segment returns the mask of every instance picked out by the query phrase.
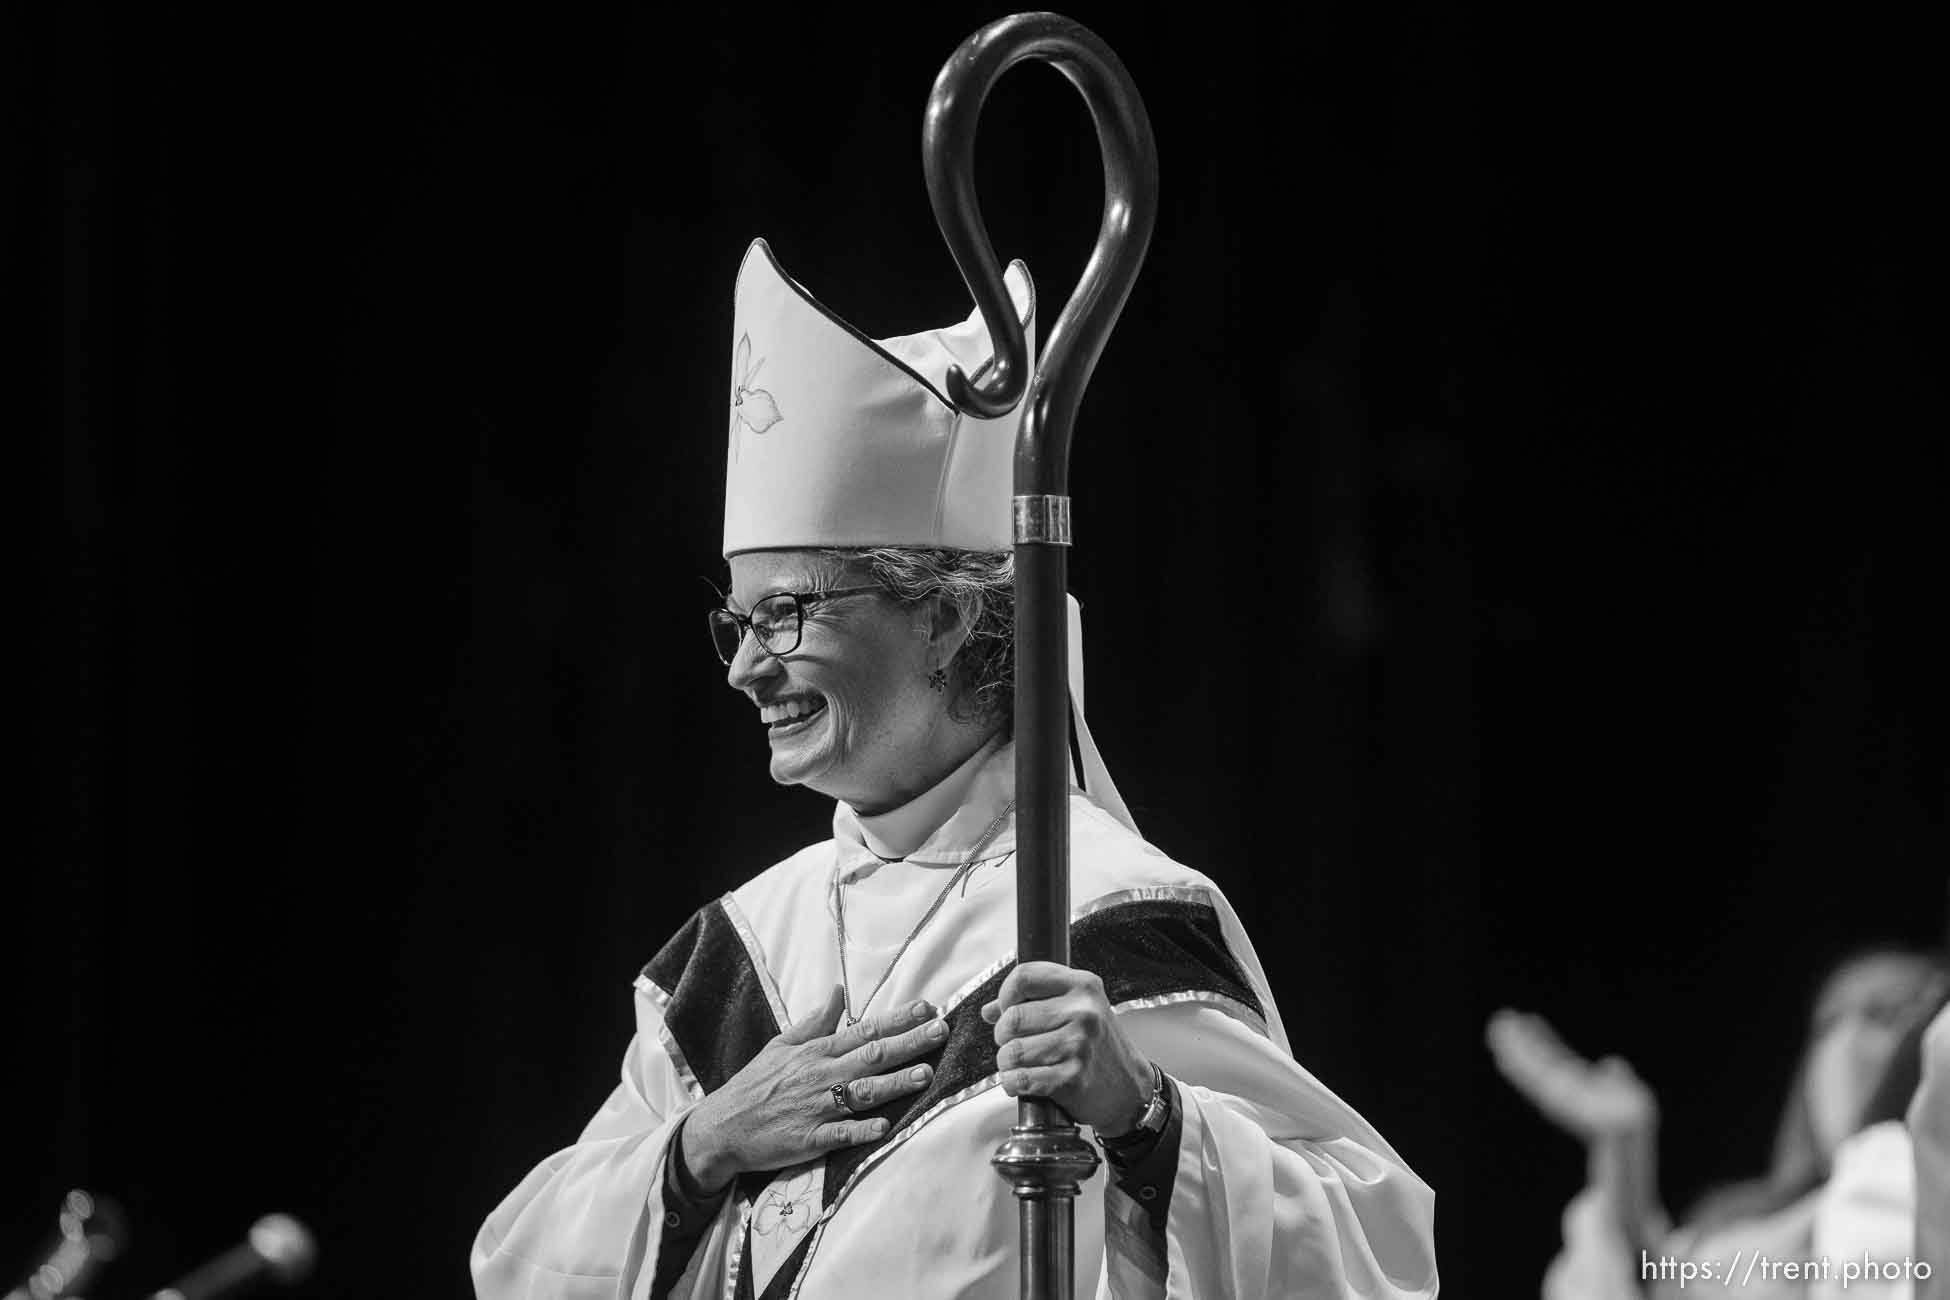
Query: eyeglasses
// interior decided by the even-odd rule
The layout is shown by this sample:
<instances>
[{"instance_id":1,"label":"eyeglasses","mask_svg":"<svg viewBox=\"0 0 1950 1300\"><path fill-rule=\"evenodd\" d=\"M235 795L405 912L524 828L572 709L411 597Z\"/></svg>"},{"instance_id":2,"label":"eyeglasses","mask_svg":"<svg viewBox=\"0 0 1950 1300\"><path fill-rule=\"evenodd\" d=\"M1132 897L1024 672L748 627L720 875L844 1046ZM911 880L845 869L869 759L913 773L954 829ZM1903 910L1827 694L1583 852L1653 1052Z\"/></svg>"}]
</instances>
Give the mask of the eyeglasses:
<instances>
[{"instance_id":1,"label":"eyeglasses","mask_svg":"<svg viewBox=\"0 0 1950 1300\"><path fill-rule=\"evenodd\" d=\"M750 631L765 654L781 657L796 650L801 640L805 609L822 601L840 596L882 591L878 584L800 593L786 592L770 595L755 603L749 616L724 608L711 609L707 614L714 648L721 661L728 666L736 655L745 634Z\"/></svg>"}]
</instances>

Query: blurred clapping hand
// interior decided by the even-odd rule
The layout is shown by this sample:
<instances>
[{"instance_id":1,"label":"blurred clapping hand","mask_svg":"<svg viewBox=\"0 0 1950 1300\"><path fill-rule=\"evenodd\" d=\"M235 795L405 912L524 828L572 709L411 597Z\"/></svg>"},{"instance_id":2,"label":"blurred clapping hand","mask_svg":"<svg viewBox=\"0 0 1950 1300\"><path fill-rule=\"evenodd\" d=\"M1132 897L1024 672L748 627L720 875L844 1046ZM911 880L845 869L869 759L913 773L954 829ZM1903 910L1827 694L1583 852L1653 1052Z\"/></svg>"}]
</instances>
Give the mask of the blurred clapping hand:
<instances>
[{"instance_id":1,"label":"blurred clapping hand","mask_svg":"<svg viewBox=\"0 0 1950 1300\"><path fill-rule=\"evenodd\" d=\"M1620 1138L1655 1134L1659 1114L1655 1095L1622 1057L1608 1056L1594 1063L1572 1051L1543 1017L1506 1008L1495 1013L1488 1022L1485 1039L1500 1073L1553 1124L1588 1144Z\"/></svg>"},{"instance_id":2,"label":"blurred clapping hand","mask_svg":"<svg viewBox=\"0 0 1950 1300\"><path fill-rule=\"evenodd\" d=\"M1657 1099L1651 1089L1622 1057L1608 1056L1594 1063L1571 1050L1543 1017L1506 1008L1489 1018L1485 1039L1500 1074L1550 1122L1585 1145L1587 1153L1587 1185L1567 1209L1564 1223L1566 1243L1578 1243L1555 1260L1543 1286L1545 1296L1637 1296L1631 1264L1637 1253L1666 1232L1666 1217L1656 1198Z\"/></svg>"}]
</instances>

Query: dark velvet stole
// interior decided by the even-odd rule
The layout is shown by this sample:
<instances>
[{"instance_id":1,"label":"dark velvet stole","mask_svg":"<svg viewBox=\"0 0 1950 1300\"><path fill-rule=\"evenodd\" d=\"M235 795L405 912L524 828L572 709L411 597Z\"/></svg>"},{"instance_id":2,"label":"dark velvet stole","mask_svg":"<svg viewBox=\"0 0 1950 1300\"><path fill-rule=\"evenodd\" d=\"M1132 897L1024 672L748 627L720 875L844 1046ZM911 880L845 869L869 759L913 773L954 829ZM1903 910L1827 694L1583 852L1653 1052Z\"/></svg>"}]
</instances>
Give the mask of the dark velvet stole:
<instances>
[{"instance_id":1,"label":"dark velvet stole","mask_svg":"<svg viewBox=\"0 0 1950 1300\"><path fill-rule=\"evenodd\" d=\"M1233 1002L1263 1021L1265 1009L1224 941L1217 912L1210 904L1173 899L1141 899L1102 907L1071 925L1071 966L1098 974L1113 1005L1177 995L1212 996ZM667 994L664 1020L679 1051L706 1092L715 1090L753 1058L780 1031L752 957L720 903L701 908L643 970L643 976ZM945 1012L950 1034L942 1045L921 1059L934 1068L929 1087L861 1114L889 1118L889 1133L877 1141L830 1152L826 1158L822 1203L830 1205L856 1168L944 1100L997 1074L993 1029L980 1015L1014 966L1011 962ZM786 1292L815 1233L807 1233L759 1299ZM756 1200L775 1173L761 1170L740 1177L737 1192L743 1200ZM739 1286L740 1297L751 1297L748 1271Z\"/></svg>"},{"instance_id":2,"label":"dark velvet stole","mask_svg":"<svg viewBox=\"0 0 1950 1300\"><path fill-rule=\"evenodd\" d=\"M793 1250L779 1265L761 1296L754 1296L754 1284L748 1254L738 1278L733 1300L785 1300L790 1294L794 1282L818 1233L817 1229L804 1233Z\"/></svg>"},{"instance_id":3,"label":"dark velvet stole","mask_svg":"<svg viewBox=\"0 0 1950 1300\"><path fill-rule=\"evenodd\" d=\"M642 976L666 994L664 1021L684 1060L705 1092L713 1092L746 1064L780 1031L753 958L720 902L701 907L642 970Z\"/></svg>"}]
</instances>

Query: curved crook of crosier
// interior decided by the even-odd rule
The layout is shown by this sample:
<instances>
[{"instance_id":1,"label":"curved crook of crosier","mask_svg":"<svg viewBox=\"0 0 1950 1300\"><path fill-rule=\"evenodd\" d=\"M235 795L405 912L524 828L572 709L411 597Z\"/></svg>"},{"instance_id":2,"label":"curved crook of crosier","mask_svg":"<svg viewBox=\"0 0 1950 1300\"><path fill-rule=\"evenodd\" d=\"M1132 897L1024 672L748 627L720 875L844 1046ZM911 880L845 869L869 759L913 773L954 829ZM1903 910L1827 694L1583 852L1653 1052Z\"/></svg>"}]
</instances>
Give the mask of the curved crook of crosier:
<instances>
[{"instance_id":1,"label":"curved crook of crosier","mask_svg":"<svg viewBox=\"0 0 1950 1300\"><path fill-rule=\"evenodd\" d=\"M956 367L947 376L947 396L957 407L990 419L1007 413L1029 394L1017 442L1015 492L1065 494L1071 429L1079 402L1143 262L1155 222L1158 189L1156 147L1148 115L1128 73L1113 51L1090 30L1055 13L1027 13L998 20L969 37L944 66L929 99L923 130L924 169L937 221L995 343L996 360L979 386ZM1104 203L1097 242L1081 278L1048 337L1041 364L1031 376L1024 333L1014 311L975 193L973 161L978 116L991 88L1012 66L1029 59L1050 62L1082 93L1095 123L1104 164Z\"/></svg>"}]
</instances>

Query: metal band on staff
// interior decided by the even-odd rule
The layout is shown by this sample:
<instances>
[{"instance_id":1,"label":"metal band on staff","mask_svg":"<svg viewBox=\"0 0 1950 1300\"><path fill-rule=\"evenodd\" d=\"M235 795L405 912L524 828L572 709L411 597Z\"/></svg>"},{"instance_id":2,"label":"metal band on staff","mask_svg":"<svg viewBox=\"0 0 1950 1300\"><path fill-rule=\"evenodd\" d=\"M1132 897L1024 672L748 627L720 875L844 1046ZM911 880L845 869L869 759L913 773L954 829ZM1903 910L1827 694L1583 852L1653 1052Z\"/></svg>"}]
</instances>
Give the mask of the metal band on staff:
<instances>
[{"instance_id":1,"label":"metal band on staff","mask_svg":"<svg viewBox=\"0 0 1950 1300\"><path fill-rule=\"evenodd\" d=\"M1067 477L1070 434L1081 397L1143 261L1156 217L1158 166L1150 123L1134 84L1114 52L1089 30L1055 13L1028 13L1004 18L977 31L948 59L933 88L924 123L924 166L936 219L987 326L996 355L979 386L957 368L948 372L946 393L959 409L994 419L1026 399L1015 455L1016 683L1018 960L1069 963L1067 557L1070 540ZM1014 64L1031 59L1052 63L1079 91L1090 108L1105 166L1104 202L1097 243L1076 288L1052 330L1040 366L1029 376L1026 344L974 193L973 152L980 109L996 81ZM992 1161L1018 1197L1022 1239L1021 1284L1024 1300L1068 1300L1074 1291L1073 1199L1099 1159L1063 1110L1044 1099L1020 1098L1017 1126Z\"/></svg>"},{"instance_id":2,"label":"metal band on staff","mask_svg":"<svg viewBox=\"0 0 1950 1300\"><path fill-rule=\"evenodd\" d=\"M1013 540L1017 543L1042 543L1067 546L1072 544L1070 497L1054 495L1026 495L1013 498L1014 515Z\"/></svg>"}]
</instances>

